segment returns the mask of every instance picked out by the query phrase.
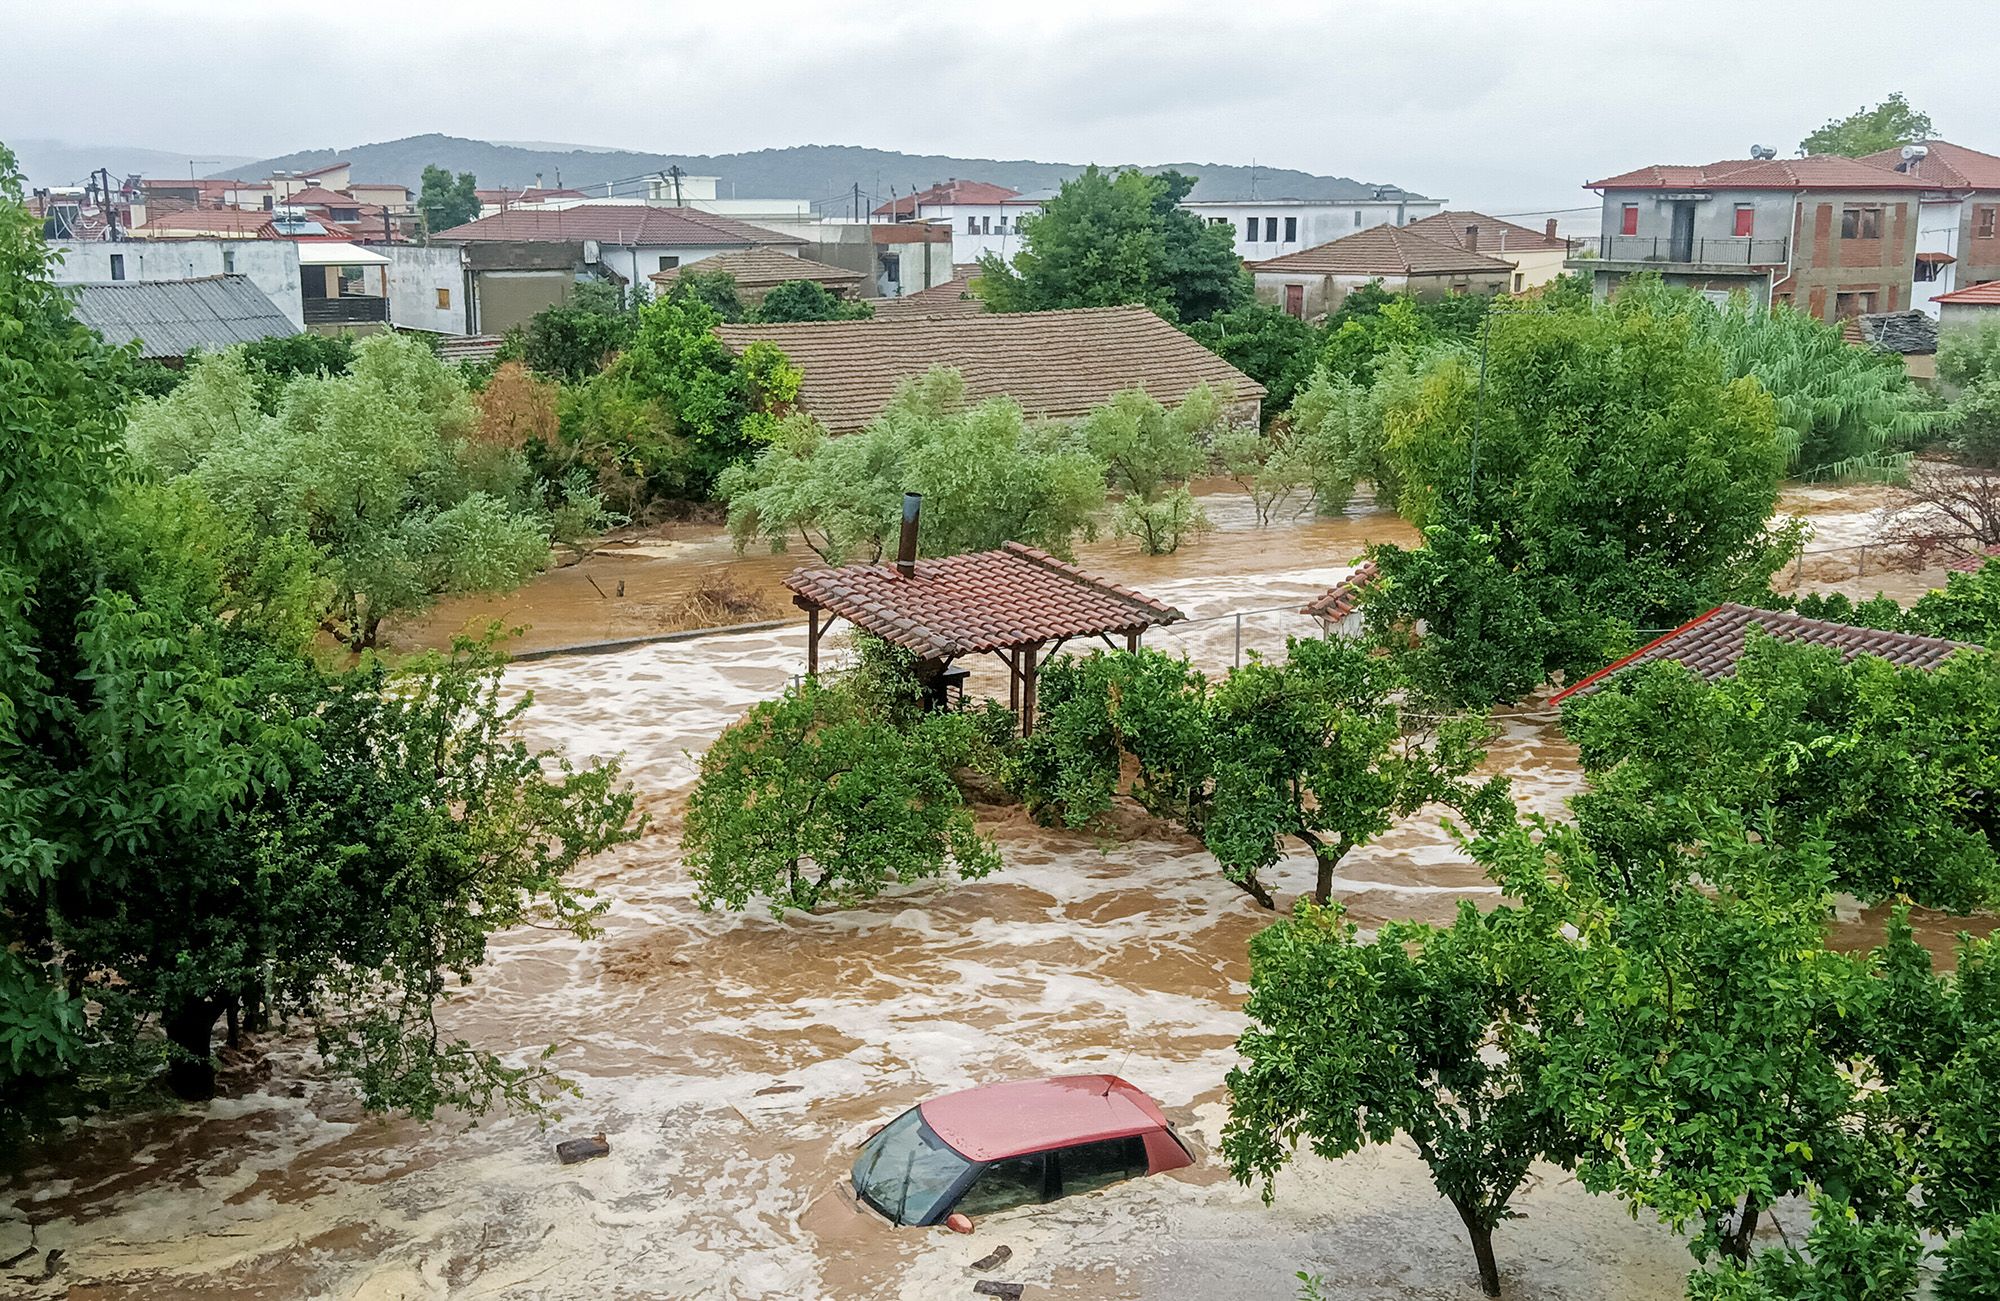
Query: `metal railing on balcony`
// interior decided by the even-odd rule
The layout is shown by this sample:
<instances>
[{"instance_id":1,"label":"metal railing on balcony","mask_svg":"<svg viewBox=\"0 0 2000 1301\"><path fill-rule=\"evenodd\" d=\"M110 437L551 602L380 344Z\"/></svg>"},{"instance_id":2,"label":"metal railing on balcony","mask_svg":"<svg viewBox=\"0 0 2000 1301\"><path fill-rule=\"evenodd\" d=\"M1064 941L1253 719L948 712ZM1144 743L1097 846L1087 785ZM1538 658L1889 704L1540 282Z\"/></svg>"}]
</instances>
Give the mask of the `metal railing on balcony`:
<instances>
[{"instance_id":1,"label":"metal railing on balcony","mask_svg":"<svg viewBox=\"0 0 2000 1301\"><path fill-rule=\"evenodd\" d=\"M308 325L346 325L384 323L388 320L387 299L379 296L345 296L334 298L303 298L303 321Z\"/></svg>"},{"instance_id":2,"label":"metal railing on balcony","mask_svg":"<svg viewBox=\"0 0 2000 1301\"><path fill-rule=\"evenodd\" d=\"M1615 235L1571 240L1571 258L1595 258L1611 261L1758 267L1782 265L1787 261L1788 240L1741 237L1689 237L1676 240L1672 235Z\"/></svg>"}]
</instances>

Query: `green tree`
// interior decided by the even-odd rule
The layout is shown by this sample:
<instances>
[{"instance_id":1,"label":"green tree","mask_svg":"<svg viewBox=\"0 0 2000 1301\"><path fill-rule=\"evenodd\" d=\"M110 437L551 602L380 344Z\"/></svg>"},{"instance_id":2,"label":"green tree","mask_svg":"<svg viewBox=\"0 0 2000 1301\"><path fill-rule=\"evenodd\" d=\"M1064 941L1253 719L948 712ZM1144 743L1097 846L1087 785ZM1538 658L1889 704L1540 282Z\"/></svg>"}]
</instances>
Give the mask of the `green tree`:
<instances>
[{"instance_id":1,"label":"green tree","mask_svg":"<svg viewBox=\"0 0 2000 1301\"><path fill-rule=\"evenodd\" d=\"M1937 1280L1934 1295L1937 1301L2000 1301L2000 1212L1984 1216L1947 1244L1944 1250L1945 1265Z\"/></svg>"},{"instance_id":2,"label":"green tree","mask_svg":"<svg viewBox=\"0 0 2000 1301\"><path fill-rule=\"evenodd\" d=\"M1435 1186L1459 1213L1472 1245L1482 1289L1488 1297L1502 1294L1491 1236L1535 1160L1568 1160L1568 1128L1539 1085L1540 1055L1526 1003L1492 954L1505 928L1466 903L1448 929L1393 922L1366 944L1338 907L1321 908L1301 900L1293 916L1261 931L1252 941L1248 1027L1237 1043L1245 1062L1229 1072L1230 1112L1221 1143L1232 1173L1242 1183L1260 1179L1267 1204L1273 1197L1276 1174L1303 1142L1323 1158L1335 1159L1406 1133L1431 1171Z\"/></svg>"},{"instance_id":3,"label":"green tree","mask_svg":"<svg viewBox=\"0 0 2000 1301\"><path fill-rule=\"evenodd\" d=\"M1319 329L1269 304L1252 301L1184 326L1187 333L1265 388L1264 411L1268 423L1291 406L1294 395L1311 377L1322 342Z\"/></svg>"},{"instance_id":4,"label":"green tree","mask_svg":"<svg viewBox=\"0 0 2000 1301\"><path fill-rule=\"evenodd\" d=\"M667 295L641 308L636 336L606 375L608 384L629 389L636 397L656 404L659 416L683 443L696 485L706 490L723 470L745 457L796 399L802 376L773 344L753 342L740 356L732 355L714 331L720 320L713 309L691 297Z\"/></svg>"},{"instance_id":5,"label":"green tree","mask_svg":"<svg viewBox=\"0 0 2000 1301\"><path fill-rule=\"evenodd\" d=\"M832 438L815 422L795 416L754 460L724 472L717 490L729 503L729 527L740 549L756 538L782 552L796 539L829 563L879 560L898 526L903 492L918 491L927 499L920 546L927 557L990 549L1012 539L1068 556L1076 538L1095 536L1095 519L1105 502L1105 469L1066 425L1029 423L1017 405L1003 398L970 405L959 373L940 368L903 385L875 422L859 433Z\"/></svg>"},{"instance_id":6,"label":"green tree","mask_svg":"<svg viewBox=\"0 0 2000 1301\"><path fill-rule=\"evenodd\" d=\"M1764 810L1768 833L1785 846L1825 840L1839 886L1868 900L1904 894L1927 906L1960 911L2000 904L2000 871L1986 811L1994 779L1990 756L2000 749L2000 656L1962 652L1934 670L1903 668L1867 655L1845 662L1835 650L1788 644L1754 633L1733 677L1710 685L1673 663L1629 671L1564 708L1565 733L1577 744L1590 785L1576 805L1620 829L1621 839L1665 849L1688 843L1699 830L1705 800L1741 811Z\"/></svg>"},{"instance_id":7,"label":"green tree","mask_svg":"<svg viewBox=\"0 0 2000 1301\"><path fill-rule=\"evenodd\" d=\"M1201 321L1249 302L1250 280L1235 251L1233 234L1227 227L1210 225L1178 206L1196 180L1174 171L1153 177L1130 169L1113 175L1093 166L1065 183L1039 214L1022 219L1023 246L1011 263L989 254L981 262L977 291L992 311L1023 311L1141 304L1176 322Z\"/></svg>"},{"instance_id":8,"label":"green tree","mask_svg":"<svg viewBox=\"0 0 2000 1301\"><path fill-rule=\"evenodd\" d=\"M750 319L763 323L870 319L873 315L872 306L867 302L842 298L817 282L800 280L780 284L767 292L750 314Z\"/></svg>"},{"instance_id":9,"label":"green tree","mask_svg":"<svg viewBox=\"0 0 2000 1301\"><path fill-rule=\"evenodd\" d=\"M1084 443L1107 467L1110 484L1121 496L1115 526L1118 535L1136 537L1146 555L1175 552L1189 533L1210 527L1194 498L1189 482L1210 464L1212 443L1228 428L1227 399L1204 384L1196 387L1171 412L1141 389L1123 391L1085 417L1079 426Z\"/></svg>"},{"instance_id":10,"label":"green tree","mask_svg":"<svg viewBox=\"0 0 2000 1301\"><path fill-rule=\"evenodd\" d=\"M255 388L259 405L268 415L276 412L280 397L289 381L298 376L335 376L345 373L355 357L355 339L349 334L323 335L309 333L261 339L242 345L241 358Z\"/></svg>"},{"instance_id":11,"label":"green tree","mask_svg":"<svg viewBox=\"0 0 2000 1301\"><path fill-rule=\"evenodd\" d=\"M723 322L737 322L745 319L746 313L739 296L734 275L727 271L705 270L701 261L684 266L661 296L680 302L698 302L703 304Z\"/></svg>"},{"instance_id":12,"label":"green tree","mask_svg":"<svg viewBox=\"0 0 2000 1301\"><path fill-rule=\"evenodd\" d=\"M596 282L578 283L566 301L543 309L528 320L522 358L537 374L575 384L597 374L630 342L637 329L637 312L617 286Z\"/></svg>"},{"instance_id":13,"label":"green tree","mask_svg":"<svg viewBox=\"0 0 2000 1301\"><path fill-rule=\"evenodd\" d=\"M1842 118L1831 119L1804 139L1799 146L1808 155L1838 155L1857 157L1902 145L1935 138L1935 127L1929 115L1912 107L1901 92L1889 95L1873 108L1863 107Z\"/></svg>"},{"instance_id":14,"label":"green tree","mask_svg":"<svg viewBox=\"0 0 2000 1301\"><path fill-rule=\"evenodd\" d=\"M1771 399L1752 378L1730 378L1719 346L1701 338L1684 315L1621 299L1603 310L1574 314L1498 313L1484 366L1455 350L1432 354L1418 378L1386 410L1384 452L1401 514L1425 531L1439 524L1482 539L1500 568L1519 578L1534 609L1567 634L1542 646L1540 673L1574 675L1601 667L1603 652L1632 644L1636 629L1672 627L1717 602L1758 594L1798 545L1799 527L1770 528L1784 456ZM1407 591L1407 616L1445 623L1449 612ZM1485 653L1470 638L1460 648L1470 656Z\"/></svg>"},{"instance_id":15,"label":"green tree","mask_svg":"<svg viewBox=\"0 0 2000 1301\"><path fill-rule=\"evenodd\" d=\"M1843 1206L1815 1203L1813 1224L1803 1252L1790 1246L1763 1252L1747 1266L1725 1258L1712 1270L1697 1272L1688 1280L1688 1301L1906 1301L1915 1295L1922 1248L1914 1233L1905 1225L1863 1223Z\"/></svg>"},{"instance_id":16,"label":"green tree","mask_svg":"<svg viewBox=\"0 0 2000 1301\"><path fill-rule=\"evenodd\" d=\"M931 713L905 729L862 709L854 692L809 680L757 705L705 753L683 832L684 856L697 881L697 901L705 908L743 909L752 897L763 897L775 916L790 908L810 910L823 903L846 907L871 899L891 882L983 877L1000 866L998 853L980 834L951 774L971 755L971 724L961 716Z\"/></svg>"},{"instance_id":17,"label":"green tree","mask_svg":"<svg viewBox=\"0 0 2000 1301\"><path fill-rule=\"evenodd\" d=\"M231 518L241 520L256 538L303 540L313 548L327 591L327 616L333 630L353 649L374 646L384 618L418 612L446 593L511 589L546 564L551 530L519 453L470 443L479 415L461 378L420 342L394 334L365 339L344 376L294 378L287 384L276 416L262 414L240 357L231 353L203 359L175 394L134 412L128 437L139 461L162 476L184 475Z\"/></svg>"},{"instance_id":18,"label":"green tree","mask_svg":"<svg viewBox=\"0 0 2000 1301\"><path fill-rule=\"evenodd\" d=\"M417 206L427 233L434 234L468 223L478 217L481 205L476 192L477 182L472 172L460 172L454 177L447 169L427 164L421 175Z\"/></svg>"},{"instance_id":19,"label":"green tree","mask_svg":"<svg viewBox=\"0 0 2000 1301\"><path fill-rule=\"evenodd\" d=\"M1282 665L1254 660L1215 684L1183 663L1152 652L1103 654L1052 662L1044 672L1038 728L1025 743L1013 778L1035 814L1081 825L1106 808L1120 785L1124 756L1136 761L1131 793L1143 806L1199 835L1231 881L1269 908L1275 905L1259 875L1282 859L1287 841L1301 843L1316 860L1315 899L1328 902L1341 861L1425 803L1447 804L1483 821L1504 802L1504 782L1472 783L1465 778L1483 757L1487 723L1483 717L1424 719L1403 715L1395 701L1399 683L1392 664L1347 641L1293 640Z\"/></svg>"}]
</instances>

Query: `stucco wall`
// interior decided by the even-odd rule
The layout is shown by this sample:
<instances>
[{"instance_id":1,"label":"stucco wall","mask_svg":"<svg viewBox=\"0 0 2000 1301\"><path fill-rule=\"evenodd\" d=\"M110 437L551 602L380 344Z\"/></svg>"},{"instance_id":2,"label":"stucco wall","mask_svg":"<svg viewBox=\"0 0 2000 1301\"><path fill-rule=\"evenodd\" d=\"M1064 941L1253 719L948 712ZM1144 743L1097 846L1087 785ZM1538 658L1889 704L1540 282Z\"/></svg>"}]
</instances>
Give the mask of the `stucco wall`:
<instances>
[{"instance_id":1,"label":"stucco wall","mask_svg":"<svg viewBox=\"0 0 2000 1301\"><path fill-rule=\"evenodd\" d=\"M304 328L301 276L297 245L287 240L193 240L97 242L51 241L49 246L62 254L53 274L59 284L113 281L111 257L122 256L126 281L182 280L232 273L246 276L294 325Z\"/></svg>"},{"instance_id":2,"label":"stucco wall","mask_svg":"<svg viewBox=\"0 0 2000 1301\"><path fill-rule=\"evenodd\" d=\"M1263 260L1323 244L1375 225L1406 224L1443 210L1443 200L1369 201L1343 203L1283 200L1244 201L1199 201L1182 204L1184 209L1207 221L1226 222L1232 227L1238 254L1248 260ZM1253 216L1258 219L1257 240L1246 240L1246 221ZM1263 239L1268 218L1277 219L1276 241ZM1296 219L1297 227L1294 239L1286 240L1286 218Z\"/></svg>"},{"instance_id":3,"label":"stucco wall","mask_svg":"<svg viewBox=\"0 0 2000 1301\"><path fill-rule=\"evenodd\" d=\"M465 275L460 248L456 246L378 245L375 250L391 259L387 272L390 322L398 327L456 335L468 334ZM440 306L439 291L445 293L446 301Z\"/></svg>"}]
</instances>

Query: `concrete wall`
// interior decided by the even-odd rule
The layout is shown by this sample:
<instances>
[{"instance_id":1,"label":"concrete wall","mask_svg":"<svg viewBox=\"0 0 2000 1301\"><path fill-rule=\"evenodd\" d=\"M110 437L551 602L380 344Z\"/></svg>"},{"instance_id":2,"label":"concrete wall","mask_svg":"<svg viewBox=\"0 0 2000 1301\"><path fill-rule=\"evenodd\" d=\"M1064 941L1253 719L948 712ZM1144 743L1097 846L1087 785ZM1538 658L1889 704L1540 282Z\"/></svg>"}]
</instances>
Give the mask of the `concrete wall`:
<instances>
[{"instance_id":1,"label":"concrete wall","mask_svg":"<svg viewBox=\"0 0 2000 1301\"><path fill-rule=\"evenodd\" d=\"M111 257L123 258L124 279L134 281L184 280L231 273L245 275L296 327L304 325L298 246L289 240L193 240L105 242L50 241L50 246L62 253L53 273L57 283L107 282L113 280Z\"/></svg>"},{"instance_id":2,"label":"concrete wall","mask_svg":"<svg viewBox=\"0 0 2000 1301\"><path fill-rule=\"evenodd\" d=\"M1512 292L1520 292L1546 284L1563 274L1567 251L1560 249L1533 249L1521 251L1507 250L1489 251L1481 249L1489 255L1511 263L1515 268L1514 277L1508 288Z\"/></svg>"},{"instance_id":3,"label":"concrete wall","mask_svg":"<svg viewBox=\"0 0 2000 1301\"><path fill-rule=\"evenodd\" d=\"M1955 329L1976 327L1991 321L2000 321L2000 306L1940 303L1940 332L1949 332Z\"/></svg>"},{"instance_id":4,"label":"concrete wall","mask_svg":"<svg viewBox=\"0 0 2000 1301\"><path fill-rule=\"evenodd\" d=\"M1469 274L1400 276L1332 275L1259 271L1254 274L1255 291L1259 300L1284 309L1288 286L1303 286L1303 318L1312 320L1337 310L1348 294L1374 281L1390 292L1407 292L1421 299L1440 298L1451 292L1504 293L1511 288L1510 274L1496 270Z\"/></svg>"},{"instance_id":5,"label":"concrete wall","mask_svg":"<svg viewBox=\"0 0 2000 1301\"><path fill-rule=\"evenodd\" d=\"M969 204L921 205L919 218L946 226L952 233L951 260L958 263L971 263L990 253L1010 262L1023 246L1019 225L1021 218L1039 214L1040 204Z\"/></svg>"},{"instance_id":6,"label":"concrete wall","mask_svg":"<svg viewBox=\"0 0 2000 1301\"><path fill-rule=\"evenodd\" d=\"M373 250L391 259L387 271L390 322L396 327L456 335L467 334L466 276L459 246L384 245Z\"/></svg>"},{"instance_id":7,"label":"concrete wall","mask_svg":"<svg viewBox=\"0 0 2000 1301\"><path fill-rule=\"evenodd\" d=\"M1794 222L1790 273L1774 286L1775 297L1824 320L1834 320L1840 315L1840 294L1872 294L1872 305L1860 304L1855 311L1876 312L1903 310L1909 306L1918 227L1917 196L1909 193L1809 191L1798 197ZM1842 238L1841 231L1843 209L1859 204L1882 208L1881 235L1876 239Z\"/></svg>"},{"instance_id":8,"label":"concrete wall","mask_svg":"<svg viewBox=\"0 0 2000 1301\"><path fill-rule=\"evenodd\" d=\"M1970 233L1967 223L1969 216L1960 200L1953 199L1945 201L1925 201L1920 205L1916 251L1946 254L1956 258L1962 237ZM1935 319L1939 316L1939 307L1933 300L1960 285L1959 268L1954 262L1933 267L1935 279L1925 281L1912 279L1910 307L1924 311Z\"/></svg>"},{"instance_id":9,"label":"concrete wall","mask_svg":"<svg viewBox=\"0 0 2000 1301\"><path fill-rule=\"evenodd\" d=\"M1363 201L1240 200L1183 202L1182 207L1202 219L1232 227L1238 254L1248 260L1263 260L1323 244L1376 225L1405 225L1443 210L1443 200ZM1265 239L1268 220L1275 219L1277 240ZM1256 239L1250 239L1246 222L1257 219ZM1293 239L1286 239L1288 217L1295 223Z\"/></svg>"},{"instance_id":10,"label":"concrete wall","mask_svg":"<svg viewBox=\"0 0 2000 1301\"><path fill-rule=\"evenodd\" d=\"M1710 196L1695 202L1694 239L1709 242L1712 261L1727 261L1734 235L1737 205L1749 205L1753 211L1752 239L1759 242L1791 238L1795 197L1790 191L1706 189L1692 191ZM1669 254L1675 201L1653 190L1610 190L1602 198L1601 233L1606 239L1604 257L1639 256L1641 248L1650 248L1655 239L1662 258ZM1637 235L1628 238L1621 233L1624 205L1638 205Z\"/></svg>"},{"instance_id":11,"label":"concrete wall","mask_svg":"<svg viewBox=\"0 0 2000 1301\"><path fill-rule=\"evenodd\" d=\"M955 241L932 238L932 227L927 223L858 222L839 220L797 222L766 221L758 224L771 231L801 240L798 256L862 273L866 278L858 289L863 298L905 296L950 280L954 273Z\"/></svg>"},{"instance_id":12,"label":"concrete wall","mask_svg":"<svg viewBox=\"0 0 2000 1301\"><path fill-rule=\"evenodd\" d=\"M603 242L598 245L598 265L625 279L628 288L635 285L651 289L650 276L664 269L669 270L690 265L719 254L738 251L736 247L678 246L629 246ZM678 259L667 266L662 265L662 258Z\"/></svg>"},{"instance_id":13,"label":"concrete wall","mask_svg":"<svg viewBox=\"0 0 2000 1301\"><path fill-rule=\"evenodd\" d=\"M1978 191L1966 196L1961 205L1958 241L1954 250L1959 260L1954 269L1957 287L1968 287L1994 280L2000 280L2000 213L1996 213L1996 233L1992 236L1980 236L1979 231L1979 209L1987 207L2000 208L2000 191Z\"/></svg>"}]
</instances>

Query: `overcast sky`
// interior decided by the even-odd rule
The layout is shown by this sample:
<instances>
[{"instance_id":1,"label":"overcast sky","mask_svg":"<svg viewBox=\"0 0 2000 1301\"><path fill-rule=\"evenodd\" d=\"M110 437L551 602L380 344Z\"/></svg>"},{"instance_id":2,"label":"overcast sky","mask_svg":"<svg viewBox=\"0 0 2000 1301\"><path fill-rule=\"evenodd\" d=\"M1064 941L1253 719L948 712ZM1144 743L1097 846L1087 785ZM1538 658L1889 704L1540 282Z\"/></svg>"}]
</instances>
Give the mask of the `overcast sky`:
<instances>
[{"instance_id":1,"label":"overcast sky","mask_svg":"<svg viewBox=\"0 0 2000 1301\"><path fill-rule=\"evenodd\" d=\"M809 143L1049 161L1255 162L1396 184L1491 211L1582 203L1581 181L1649 162L1743 157L1754 142L1788 153L1819 123L1899 89L1932 114L1942 136L2000 153L2000 105L1990 69L2000 25L1997 0L1333 0L1318 4L1271 0L749 0L745 3L675 0L420 0L399 4L274 4L266 0L95 1L73 7L0 0L0 136L261 156L429 133L704 154Z\"/></svg>"}]
</instances>

